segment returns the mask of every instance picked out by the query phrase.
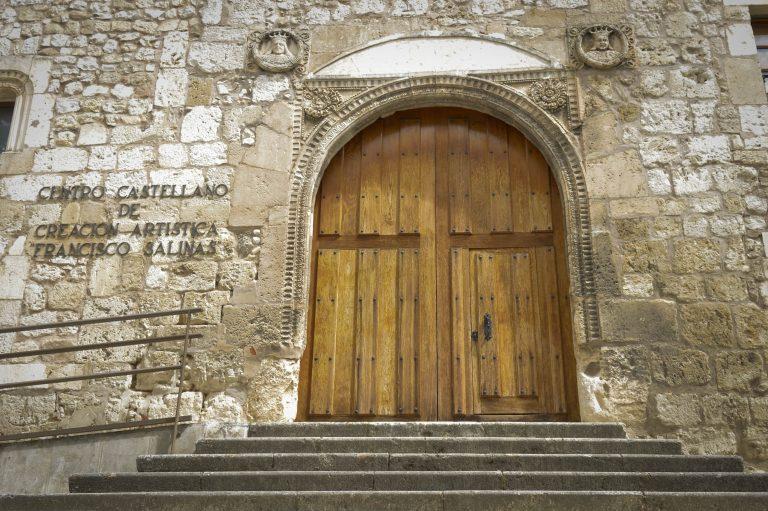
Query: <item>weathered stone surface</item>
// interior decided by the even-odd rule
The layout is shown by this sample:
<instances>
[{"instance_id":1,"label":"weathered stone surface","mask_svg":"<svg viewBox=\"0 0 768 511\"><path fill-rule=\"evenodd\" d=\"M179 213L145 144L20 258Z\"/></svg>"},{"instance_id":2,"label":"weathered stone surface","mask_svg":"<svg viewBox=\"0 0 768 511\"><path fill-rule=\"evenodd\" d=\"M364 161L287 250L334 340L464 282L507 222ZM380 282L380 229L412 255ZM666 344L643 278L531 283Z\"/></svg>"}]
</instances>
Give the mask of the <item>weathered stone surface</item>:
<instances>
[{"instance_id":1,"label":"weathered stone surface","mask_svg":"<svg viewBox=\"0 0 768 511\"><path fill-rule=\"evenodd\" d=\"M610 155L587 164L586 175L590 195L596 198L635 197L646 192L647 186L643 169L637 152L633 150Z\"/></svg>"},{"instance_id":2,"label":"weathered stone surface","mask_svg":"<svg viewBox=\"0 0 768 511\"><path fill-rule=\"evenodd\" d=\"M604 339L618 341L671 341L677 337L677 326L676 311L674 302L663 300L617 300L602 304L602 313L601 320Z\"/></svg>"},{"instance_id":3,"label":"weathered stone surface","mask_svg":"<svg viewBox=\"0 0 768 511\"><path fill-rule=\"evenodd\" d=\"M737 105L762 103L766 103L765 90L761 75L757 69L757 65L754 59L748 58L726 58L724 61L724 69L730 95L730 100ZM762 98L760 92L763 92Z\"/></svg>"},{"instance_id":4,"label":"weathered stone surface","mask_svg":"<svg viewBox=\"0 0 768 511\"><path fill-rule=\"evenodd\" d=\"M734 345L734 334L733 319L729 308L726 304L716 303L697 303L680 306L681 333L682 338L692 345L703 346L716 346L729 347Z\"/></svg>"},{"instance_id":5,"label":"weathered stone surface","mask_svg":"<svg viewBox=\"0 0 768 511\"><path fill-rule=\"evenodd\" d=\"M707 353L697 350L670 348L651 355L653 379L670 386L687 385L705 385L711 380L711 370Z\"/></svg>"},{"instance_id":6,"label":"weathered stone surface","mask_svg":"<svg viewBox=\"0 0 768 511\"><path fill-rule=\"evenodd\" d=\"M768 345L768 311L752 304L740 305L734 307L734 314L737 331L739 335L739 345L744 348L760 348L765 349Z\"/></svg>"},{"instance_id":7,"label":"weathered stone surface","mask_svg":"<svg viewBox=\"0 0 768 511\"><path fill-rule=\"evenodd\" d=\"M714 272L720 269L722 258L720 252L720 245L716 239L682 239L674 242L673 247L673 267L677 272L686 273Z\"/></svg>"},{"instance_id":8,"label":"weathered stone surface","mask_svg":"<svg viewBox=\"0 0 768 511\"><path fill-rule=\"evenodd\" d=\"M66 310L79 310L82 306L86 293L86 287L84 283L57 282L48 292L48 306L53 309Z\"/></svg>"},{"instance_id":9,"label":"weathered stone surface","mask_svg":"<svg viewBox=\"0 0 768 511\"><path fill-rule=\"evenodd\" d=\"M716 366L716 371L717 385L719 389L727 391L738 391L747 392L760 385L763 374L763 360L759 353L752 351L734 351L718 354L715 360Z\"/></svg>"},{"instance_id":10,"label":"weathered stone surface","mask_svg":"<svg viewBox=\"0 0 768 511\"><path fill-rule=\"evenodd\" d=\"M666 393L656 395L656 415L658 420L663 424L667 426L692 426L702 423L702 410L699 395L695 394L676 394Z\"/></svg>"}]
</instances>

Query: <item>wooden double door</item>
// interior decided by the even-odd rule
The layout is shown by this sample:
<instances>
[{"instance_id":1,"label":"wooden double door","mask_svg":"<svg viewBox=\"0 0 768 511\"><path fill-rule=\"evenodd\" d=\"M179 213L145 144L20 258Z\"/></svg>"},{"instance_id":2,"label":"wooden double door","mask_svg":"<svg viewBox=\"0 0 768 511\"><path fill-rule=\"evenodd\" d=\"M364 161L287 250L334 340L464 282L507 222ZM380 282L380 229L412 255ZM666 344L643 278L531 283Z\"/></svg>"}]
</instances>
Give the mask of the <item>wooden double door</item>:
<instances>
[{"instance_id":1,"label":"wooden double door","mask_svg":"<svg viewBox=\"0 0 768 511\"><path fill-rule=\"evenodd\" d=\"M316 199L312 251L313 262L307 346L301 368L298 420L435 420L511 418L564 419L577 416L570 333L570 312L563 243L563 221L557 186L541 153L517 130L486 114L460 109L436 108L400 112L366 127L335 156L327 168Z\"/></svg>"}]
</instances>

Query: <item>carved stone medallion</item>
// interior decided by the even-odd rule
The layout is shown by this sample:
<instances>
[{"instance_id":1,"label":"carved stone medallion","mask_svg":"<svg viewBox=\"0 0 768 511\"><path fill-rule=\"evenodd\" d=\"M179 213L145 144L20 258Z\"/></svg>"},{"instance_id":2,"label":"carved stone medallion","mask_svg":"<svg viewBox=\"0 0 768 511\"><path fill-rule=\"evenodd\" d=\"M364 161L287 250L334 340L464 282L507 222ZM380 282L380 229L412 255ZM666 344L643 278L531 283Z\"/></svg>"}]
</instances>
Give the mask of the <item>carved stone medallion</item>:
<instances>
[{"instance_id":1,"label":"carved stone medallion","mask_svg":"<svg viewBox=\"0 0 768 511\"><path fill-rule=\"evenodd\" d=\"M278 73L290 71L305 63L308 50L305 34L296 34L287 30L277 29L251 35L251 54L258 67L266 71Z\"/></svg>"},{"instance_id":2,"label":"carved stone medallion","mask_svg":"<svg viewBox=\"0 0 768 511\"><path fill-rule=\"evenodd\" d=\"M311 118L319 119L326 116L338 106L342 103L342 97L338 91L328 88L322 88L320 89L306 89L304 95L303 108L305 113Z\"/></svg>"},{"instance_id":3,"label":"carved stone medallion","mask_svg":"<svg viewBox=\"0 0 768 511\"><path fill-rule=\"evenodd\" d=\"M598 69L609 69L624 65L628 67L636 66L635 57L635 41L632 27L625 25L591 25L584 27L576 27L569 29L570 48L571 58L575 67L587 66Z\"/></svg>"},{"instance_id":4,"label":"carved stone medallion","mask_svg":"<svg viewBox=\"0 0 768 511\"><path fill-rule=\"evenodd\" d=\"M568 91L566 81L557 79L545 79L534 82L531 86L528 95L534 102L546 110L552 112L556 112L566 105L568 101Z\"/></svg>"}]
</instances>

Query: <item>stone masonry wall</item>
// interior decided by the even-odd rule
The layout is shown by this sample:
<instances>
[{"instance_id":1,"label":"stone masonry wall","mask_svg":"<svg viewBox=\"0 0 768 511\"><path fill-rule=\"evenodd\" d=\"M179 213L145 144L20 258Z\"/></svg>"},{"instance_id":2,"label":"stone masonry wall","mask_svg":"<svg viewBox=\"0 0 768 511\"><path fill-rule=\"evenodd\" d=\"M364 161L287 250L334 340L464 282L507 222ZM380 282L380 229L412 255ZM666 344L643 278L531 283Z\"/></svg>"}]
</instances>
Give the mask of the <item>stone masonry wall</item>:
<instances>
[{"instance_id":1,"label":"stone masonry wall","mask_svg":"<svg viewBox=\"0 0 768 511\"><path fill-rule=\"evenodd\" d=\"M381 37L431 30L461 30L503 37L567 63L566 27L585 23L626 22L635 28L639 61L636 69L577 70L586 115L580 141L589 188L603 341L576 346L583 420L624 421L636 436L681 437L691 452L740 453L757 468L768 464L768 278L761 233L766 230L768 163L768 104L757 64L747 8L723 6L722 0L337 0L268 2L264 0L7 0L0 5L0 68L27 72L36 89L24 151L0 155L0 325L27 324L201 305L193 332L204 335L193 342L181 412L215 424L294 418L301 346L280 344L280 306L290 173L293 153L294 85L289 76L245 69L248 34L274 26L310 32L310 72L349 50ZM0 393L0 433L9 433L172 415L177 382L172 374L153 374ZM0 363L0 382L176 363L178 345L158 345L148 350L131 347ZM117 240L133 247L126 257L34 257L39 224L120 223ZM175 319L0 336L0 352L183 332ZM192 221L216 228L199 236L210 252L193 258L143 254L144 244L160 238L131 235L137 224ZM224 196L136 200L139 218L120 217L116 195L123 186L226 184ZM41 186L104 186L105 197L98 200L39 200Z\"/></svg>"}]
</instances>

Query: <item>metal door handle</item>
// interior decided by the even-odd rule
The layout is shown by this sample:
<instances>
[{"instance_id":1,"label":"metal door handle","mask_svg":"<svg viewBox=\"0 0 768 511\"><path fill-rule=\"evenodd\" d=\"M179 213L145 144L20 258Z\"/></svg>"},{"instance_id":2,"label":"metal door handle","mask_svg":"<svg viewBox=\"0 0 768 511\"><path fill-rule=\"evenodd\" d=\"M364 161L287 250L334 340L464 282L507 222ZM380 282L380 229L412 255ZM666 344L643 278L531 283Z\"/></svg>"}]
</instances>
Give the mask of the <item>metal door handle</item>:
<instances>
[{"instance_id":1,"label":"metal door handle","mask_svg":"<svg viewBox=\"0 0 768 511\"><path fill-rule=\"evenodd\" d=\"M483 320L483 329L485 341L492 341L492 322L490 313L485 313Z\"/></svg>"}]
</instances>

